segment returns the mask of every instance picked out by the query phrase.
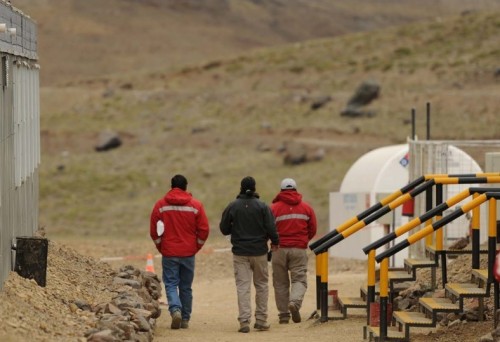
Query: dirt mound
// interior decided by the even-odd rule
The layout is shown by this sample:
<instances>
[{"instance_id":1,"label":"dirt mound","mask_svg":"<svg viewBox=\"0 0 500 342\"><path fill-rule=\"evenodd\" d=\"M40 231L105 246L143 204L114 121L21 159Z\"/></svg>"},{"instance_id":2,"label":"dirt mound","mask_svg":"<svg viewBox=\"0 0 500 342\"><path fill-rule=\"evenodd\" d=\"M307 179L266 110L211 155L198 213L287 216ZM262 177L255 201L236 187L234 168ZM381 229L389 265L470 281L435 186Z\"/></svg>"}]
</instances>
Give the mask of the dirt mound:
<instances>
[{"instance_id":1,"label":"dirt mound","mask_svg":"<svg viewBox=\"0 0 500 342\"><path fill-rule=\"evenodd\" d=\"M79 309L75 303L85 302L92 306L103 303L108 303L115 294L109 290L115 273L108 264L97 261L92 258L80 255L75 251L63 245L50 241L49 246L47 276L46 287L39 287L35 281L23 278L12 271L0 295L0 341L85 341L84 333L95 326L97 320L94 313Z\"/></svg>"}]
</instances>

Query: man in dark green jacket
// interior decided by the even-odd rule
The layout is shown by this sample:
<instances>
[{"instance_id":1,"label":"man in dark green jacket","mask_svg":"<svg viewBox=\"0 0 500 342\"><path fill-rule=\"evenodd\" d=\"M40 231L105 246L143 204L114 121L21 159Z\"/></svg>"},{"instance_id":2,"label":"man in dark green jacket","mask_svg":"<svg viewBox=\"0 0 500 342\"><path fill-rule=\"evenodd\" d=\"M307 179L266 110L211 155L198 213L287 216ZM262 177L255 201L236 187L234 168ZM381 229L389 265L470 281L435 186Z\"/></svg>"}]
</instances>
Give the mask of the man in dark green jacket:
<instances>
[{"instance_id":1,"label":"man in dark green jacket","mask_svg":"<svg viewBox=\"0 0 500 342\"><path fill-rule=\"evenodd\" d=\"M240 324L239 332L246 333L250 332L251 308L251 293L252 275L256 293L255 298L255 321L254 328L258 330L268 330L271 326L267 323L268 293L268 265L267 256L269 248L267 241L271 240L271 250L278 250L279 240L275 224L275 219L268 205L261 201L256 191L256 183L253 177L242 178L240 192L236 199L227 206L223 212L220 224L220 229L223 235L231 235L233 262L237 292L239 313L238 320Z\"/></svg>"}]
</instances>

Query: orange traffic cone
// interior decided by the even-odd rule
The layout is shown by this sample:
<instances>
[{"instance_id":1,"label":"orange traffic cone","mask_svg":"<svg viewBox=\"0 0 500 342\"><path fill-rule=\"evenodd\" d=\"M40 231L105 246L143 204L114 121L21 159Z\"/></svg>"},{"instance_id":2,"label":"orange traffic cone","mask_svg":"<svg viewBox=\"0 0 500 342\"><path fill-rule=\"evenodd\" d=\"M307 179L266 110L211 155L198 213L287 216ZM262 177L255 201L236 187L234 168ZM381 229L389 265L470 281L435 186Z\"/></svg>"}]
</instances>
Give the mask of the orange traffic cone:
<instances>
[{"instance_id":1,"label":"orange traffic cone","mask_svg":"<svg viewBox=\"0 0 500 342\"><path fill-rule=\"evenodd\" d=\"M145 271L155 273L153 261L153 257L151 253L148 253L147 258L146 266Z\"/></svg>"}]
</instances>

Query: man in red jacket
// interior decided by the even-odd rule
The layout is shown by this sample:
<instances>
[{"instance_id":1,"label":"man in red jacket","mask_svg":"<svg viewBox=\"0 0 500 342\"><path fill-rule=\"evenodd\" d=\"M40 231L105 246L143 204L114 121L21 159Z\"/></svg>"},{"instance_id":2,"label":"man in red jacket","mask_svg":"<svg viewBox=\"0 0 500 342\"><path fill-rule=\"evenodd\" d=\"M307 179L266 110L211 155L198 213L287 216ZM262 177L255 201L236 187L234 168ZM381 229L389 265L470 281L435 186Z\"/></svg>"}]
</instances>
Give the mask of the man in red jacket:
<instances>
[{"instance_id":1,"label":"man in red jacket","mask_svg":"<svg viewBox=\"0 0 500 342\"><path fill-rule=\"evenodd\" d=\"M172 320L171 329L188 328L192 310L192 285L194 277L195 261L195 255L203 246L209 235L209 226L203 205L187 191L187 179L181 175L175 175L171 180L171 189L164 197L157 201L152 211L150 219L150 235L162 257L162 267L163 281L165 285L167 299Z\"/></svg>"},{"instance_id":2,"label":"man in red jacket","mask_svg":"<svg viewBox=\"0 0 500 342\"><path fill-rule=\"evenodd\" d=\"M307 272L308 258L306 252L309 241L316 235L317 225L315 213L311 206L302 200L302 196L296 189L296 182L290 178L285 178L281 183L281 190L274 199L271 208L273 214L275 218L280 241L280 248L272 256L273 282L276 303L279 314L279 324L288 324L291 315L293 322L297 323L301 322L300 310L307 287Z\"/></svg>"}]
</instances>

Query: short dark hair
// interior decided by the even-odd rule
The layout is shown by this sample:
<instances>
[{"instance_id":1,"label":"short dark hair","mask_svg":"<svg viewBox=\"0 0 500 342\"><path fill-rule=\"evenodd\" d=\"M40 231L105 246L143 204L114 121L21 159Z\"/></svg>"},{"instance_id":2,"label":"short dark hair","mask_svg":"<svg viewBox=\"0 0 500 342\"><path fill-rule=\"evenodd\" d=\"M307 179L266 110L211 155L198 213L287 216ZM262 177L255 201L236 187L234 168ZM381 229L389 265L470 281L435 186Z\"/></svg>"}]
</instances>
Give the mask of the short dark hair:
<instances>
[{"instance_id":1,"label":"short dark hair","mask_svg":"<svg viewBox=\"0 0 500 342\"><path fill-rule=\"evenodd\" d=\"M178 174L171 178L171 188L179 188L185 191L187 188L188 181L187 180L183 175Z\"/></svg>"},{"instance_id":2,"label":"short dark hair","mask_svg":"<svg viewBox=\"0 0 500 342\"><path fill-rule=\"evenodd\" d=\"M250 176L246 176L248 177L244 177L241 181L241 192L244 193L248 190L252 192L255 192L256 188L256 183L254 178Z\"/></svg>"}]
</instances>

